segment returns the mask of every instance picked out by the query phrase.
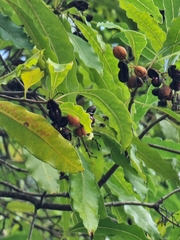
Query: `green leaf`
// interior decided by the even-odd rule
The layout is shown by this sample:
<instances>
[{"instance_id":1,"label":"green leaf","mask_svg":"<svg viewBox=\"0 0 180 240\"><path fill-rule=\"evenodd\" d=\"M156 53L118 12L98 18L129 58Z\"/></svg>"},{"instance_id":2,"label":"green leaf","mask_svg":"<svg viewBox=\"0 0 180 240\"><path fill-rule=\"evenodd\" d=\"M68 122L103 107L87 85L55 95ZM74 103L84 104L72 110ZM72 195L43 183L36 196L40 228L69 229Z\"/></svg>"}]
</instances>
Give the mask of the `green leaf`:
<instances>
[{"instance_id":1,"label":"green leaf","mask_svg":"<svg viewBox=\"0 0 180 240\"><path fill-rule=\"evenodd\" d=\"M1 84L5 84L10 80L16 77L17 77L17 73L16 70L13 71L0 77L0 82Z\"/></svg>"},{"instance_id":2,"label":"green leaf","mask_svg":"<svg viewBox=\"0 0 180 240\"><path fill-rule=\"evenodd\" d=\"M49 59L47 61L48 68L50 73L51 83L51 91L54 92L56 88L61 84L66 77L68 73L71 69L73 64L73 62L72 62L65 64L59 64L54 62Z\"/></svg>"},{"instance_id":3,"label":"green leaf","mask_svg":"<svg viewBox=\"0 0 180 240\"><path fill-rule=\"evenodd\" d=\"M76 116L79 118L80 122L84 127L86 132L89 133L93 132L92 131L91 122L92 124L92 122L88 113L85 112L83 108L79 105L74 105L73 103L67 102L62 104L61 103L61 107L60 105L62 111L66 113L71 115Z\"/></svg>"},{"instance_id":4,"label":"green leaf","mask_svg":"<svg viewBox=\"0 0 180 240\"><path fill-rule=\"evenodd\" d=\"M153 104L148 104L141 102L135 100L135 103L138 105L140 105L144 107L144 108L148 107L149 108L155 109L161 112L162 113L168 114L170 116L174 119L178 121L180 121L180 114L179 116L178 112L172 111L171 109L167 108L158 107L151 105Z\"/></svg>"},{"instance_id":5,"label":"green leaf","mask_svg":"<svg viewBox=\"0 0 180 240\"><path fill-rule=\"evenodd\" d=\"M77 154L70 142L65 139L49 124L45 118L38 114L31 113L21 106L19 106L9 102L1 101L0 104L0 125L6 130L9 135L21 145L26 148L29 152L42 161L47 163L56 169L63 172L76 173L83 171L83 167Z\"/></svg>"},{"instance_id":6,"label":"green leaf","mask_svg":"<svg viewBox=\"0 0 180 240\"><path fill-rule=\"evenodd\" d=\"M147 167L153 169L156 173L160 175L165 179L170 179L176 181L178 184L179 180L178 176L175 170L173 169L172 164L169 163L162 159L158 152L153 149L147 145L148 144L142 142L137 138L134 137L132 143L134 146L135 150L135 155L137 158L145 163Z\"/></svg>"},{"instance_id":7,"label":"green leaf","mask_svg":"<svg viewBox=\"0 0 180 240\"><path fill-rule=\"evenodd\" d=\"M143 50L147 43L145 35L141 33L135 31L129 30L125 31L124 30L125 35L128 40L130 46L131 46L135 59L135 63L137 66L138 61Z\"/></svg>"},{"instance_id":8,"label":"green leaf","mask_svg":"<svg viewBox=\"0 0 180 240\"><path fill-rule=\"evenodd\" d=\"M124 0L119 0L121 8L123 8L126 12L127 16L137 23L139 29L145 33L148 40L149 39L151 42L152 46L157 53L162 47L165 40L166 36L165 32L159 27L157 23L148 13L144 12L138 11L136 7L133 5Z\"/></svg>"},{"instance_id":9,"label":"green leaf","mask_svg":"<svg viewBox=\"0 0 180 240\"><path fill-rule=\"evenodd\" d=\"M73 201L72 205L74 210L78 212L82 220L85 227L88 231L89 235L90 235L95 232L98 226L99 218L98 214L98 210L99 206L98 207L100 193L94 176L90 171L88 165L82 155L81 156L81 157L85 171L81 174L71 175L70 192L71 197Z\"/></svg>"},{"instance_id":10,"label":"green leaf","mask_svg":"<svg viewBox=\"0 0 180 240\"><path fill-rule=\"evenodd\" d=\"M44 27L45 30L46 28L46 27L43 23L42 26L36 26L36 23L39 21L35 21L33 20L38 18L36 17L38 16L32 15L35 14L35 11L32 13L30 7L29 9L28 2L30 1L17 1L7 0L7 2L11 5L13 9L17 14L25 28L27 32L30 36L34 44L40 50L44 50L44 56L46 59L51 58L52 61L58 61L56 54L53 51L50 45L49 39L47 35L40 32L41 27ZM39 4L42 1L38 1ZM44 5L43 8L46 6L43 4Z\"/></svg>"},{"instance_id":11,"label":"green leaf","mask_svg":"<svg viewBox=\"0 0 180 240\"><path fill-rule=\"evenodd\" d=\"M84 92L79 92L83 95L90 99L95 103L93 104L97 104L100 109L109 117L109 126L113 128L114 128L117 133L117 138L120 142L125 150L130 144L132 139L132 129L131 131L132 121L130 115L127 109L123 103L113 94L112 93L107 91L108 90L101 89L103 90L91 90Z\"/></svg>"},{"instance_id":12,"label":"green leaf","mask_svg":"<svg viewBox=\"0 0 180 240\"><path fill-rule=\"evenodd\" d=\"M41 45L42 37L43 36L48 39L49 45L52 50L56 56L56 60L48 54L45 47L42 48L46 50L45 51L46 61L49 57L54 62L64 63L68 63L73 61L73 47L69 40L68 35L62 23L52 11L46 6L42 0L38 1L34 0L28 1L8 0L8 1L20 18L30 36L35 40L35 44L38 49L43 49L38 47L38 45ZM38 35L37 31L33 32L34 29L39 31L41 35L41 39L38 39Z\"/></svg>"},{"instance_id":13,"label":"green leaf","mask_svg":"<svg viewBox=\"0 0 180 240\"><path fill-rule=\"evenodd\" d=\"M156 149L156 145L158 147L157 150L164 159L169 159L176 158L180 160L180 156L179 143L177 143L171 140L166 139L165 141L162 139L158 137L152 138L148 137L144 137L142 141L147 143L150 144L154 144L154 148L153 147L151 148ZM159 148L163 147L164 149L164 150ZM177 153L175 152L172 151L177 151Z\"/></svg>"},{"instance_id":14,"label":"green leaf","mask_svg":"<svg viewBox=\"0 0 180 240\"><path fill-rule=\"evenodd\" d=\"M98 23L97 26L103 26L110 29L118 29L122 32L119 34L115 34L115 37L119 37L121 40L122 33L124 33L126 40L126 44L130 46L132 49L134 57L135 64L137 65L139 58L141 54L141 53L145 47L147 43L146 37L145 35L141 33L136 31L123 29L123 28L118 25L115 24L110 22L105 22L107 23Z\"/></svg>"},{"instance_id":15,"label":"green leaf","mask_svg":"<svg viewBox=\"0 0 180 240\"><path fill-rule=\"evenodd\" d=\"M134 191L138 193L142 200L144 200L147 195L148 190L143 179L142 179L131 165L129 160L125 155L120 153L120 145L112 139L111 139L107 137L103 136L103 140L108 147L111 151L111 155L114 162L123 168L124 173L126 181L130 182L133 186Z\"/></svg>"},{"instance_id":16,"label":"green leaf","mask_svg":"<svg viewBox=\"0 0 180 240\"><path fill-rule=\"evenodd\" d=\"M69 32L68 36L70 37L70 40L74 47L74 51L79 55L79 57L86 66L90 68L96 69L99 74L102 74L103 68L102 64L98 58L98 57L94 52L91 46L87 42L83 40L79 37L73 34L70 34Z\"/></svg>"},{"instance_id":17,"label":"green leaf","mask_svg":"<svg viewBox=\"0 0 180 240\"><path fill-rule=\"evenodd\" d=\"M30 50L31 50L33 46L30 42L27 36L23 30L23 28L18 26L13 23L9 17L4 15L1 12L0 15L0 36L3 40L8 41L8 40L12 41L14 45L18 48L24 48Z\"/></svg>"},{"instance_id":18,"label":"green leaf","mask_svg":"<svg viewBox=\"0 0 180 240\"><path fill-rule=\"evenodd\" d=\"M124 224L125 223L119 224L117 223L108 218L104 218L106 219L100 219L98 228L95 234L95 237L99 235L108 236L114 236L116 235L120 237L120 239L137 240L146 240L149 238L146 238L144 233L141 228L140 228L137 226L132 226ZM76 232L80 232L85 233L85 229L83 227L82 223L78 223L77 225L73 227L70 231L71 233Z\"/></svg>"},{"instance_id":19,"label":"green leaf","mask_svg":"<svg viewBox=\"0 0 180 240\"><path fill-rule=\"evenodd\" d=\"M158 7L155 5L153 0L146 0L146 2L137 0L126 0L126 3L129 4L133 4L133 5L137 10L141 12L145 12L154 17L154 18L157 22L161 22L162 24L162 16L159 11Z\"/></svg>"},{"instance_id":20,"label":"green leaf","mask_svg":"<svg viewBox=\"0 0 180 240\"><path fill-rule=\"evenodd\" d=\"M152 94L152 89L155 88L151 85L146 92L147 93L137 97L136 99L137 101L142 103L142 105L138 104L135 103L135 110L134 119L135 123L138 123L149 109L152 104L156 102L157 102L157 97ZM147 105L147 106L145 105L146 103Z\"/></svg>"},{"instance_id":21,"label":"green leaf","mask_svg":"<svg viewBox=\"0 0 180 240\"><path fill-rule=\"evenodd\" d=\"M172 1L163 0L162 3L163 1L163 5L165 12L164 10L165 18L166 28L168 31L169 26L170 28L171 22L172 22L174 18L178 17L179 11L179 0L170 0Z\"/></svg>"},{"instance_id":22,"label":"green leaf","mask_svg":"<svg viewBox=\"0 0 180 240\"><path fill-rule=\"evenodd\" d=\"M32 155L28 155L28 159L25 163L28 170L39 185L41 187L47 192L51 194L53 194L59 192L59 186L58 182L59 178L59 171L55 169L48 164L44 162L40 161L33 156Z\"/></svg>"},{"instance_id":23,"label":"green leaf","mask_svg":"<svg viewBox=\"0 0 180 240\"><path fill-rule=\"evenodd\" d=\"M137 201L136 194L133 192L131 184L125 181L123 172L122 168L118 168L108 181L107 183L110 190L113 195L117 196L119 200L124 202L129 201ZM156 225L151 216L148 210L147 210L141 206L136 206L124 205L124 209L127 214L133 217L136 224L147 232L150 236L154 236L154 239L159 239L159 234ZM105 166L109 168L109 164Z\"/></svg>"},{"instance_id":24,"label":"green leaf","mask_svg":"<svg viewBox=\"0 0 180 240\"><path fill-rule=\"evenodd\" d=\"M21 63L21 67L22 65L26 67L27 68L31 68L31 67L36 65L40 60L41 62L43 57L44 51L45 50L40 50L42 51L38 50L35 46L32 51L33 55L29 58L22 64Z\"/></svg>"},{"instance_id":25,"label":"green leaf","mask_svg":"<svg viewBox=\"0 0 180 240\"><path fill-rule=\"evenodd\" d=\"M166 41L164 42L163 49L161 50L168 48L166 47L170 47L165 51L164 55L166 55L174 53L178 51L180 51L180 33L179 28L180 20L180 16L174 19L173 20L168 30L167 35ZM171 58L171 60L172 62L174 58L174 62L178 57L180 55L177 55L173 58ZM172 63L174 63L173 61Z\"/></svg>"},{"instance_id":26,"label":"green leaf","mask_svg":"<svg viewBox=\"0 0 180 240\"><path fill-rule=\"evenodd\" d=\"M83 34L88 40L89 44L90 44L102 63L104 68L116 79L117 77L114 71L114 65L116 64L112 64L117 62L112 53L112 50L110 46L105 44L101 39L102 38L100 34L95 30L91 27L84 24L78 21L75 21L76 24Z\"/></svg>"},{"instance_id":27,"label":"green leaf","mask_svg":"<svg viewBox=\"0 0 180 240\"><path fill-rule=\"evenodd\" d=\"M6 208L11 211L13 212L26 213L32 213L30 214L34 213L34 207L33 205L29 203L16 200L12 200L14 201L10 201L7 205Z\"/></svg>"}]
</instances>

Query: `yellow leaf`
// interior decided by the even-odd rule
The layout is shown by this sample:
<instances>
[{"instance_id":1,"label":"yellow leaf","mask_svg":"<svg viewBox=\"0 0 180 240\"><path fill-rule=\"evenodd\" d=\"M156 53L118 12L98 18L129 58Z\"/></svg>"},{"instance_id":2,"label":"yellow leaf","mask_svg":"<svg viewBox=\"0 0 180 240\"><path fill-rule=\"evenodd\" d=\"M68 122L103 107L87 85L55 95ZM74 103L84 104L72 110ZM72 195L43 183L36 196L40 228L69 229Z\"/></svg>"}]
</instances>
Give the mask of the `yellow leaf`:
<instances>
[{"instance_id":1,"label":"yellow leaf","mask_svg":"<svg viewBox=\"0 0 180 240\"><path fill-rule=\"evenodd\" d=\"M26 92L28 88L29 88L33 85L40 81L41 79L44 75L44 71L41 71L40 68L36 68L32 69L26 70L21 73L21 78L24 84L25 91L25 95L26 97Z\"/></svg>"}]
</instances>

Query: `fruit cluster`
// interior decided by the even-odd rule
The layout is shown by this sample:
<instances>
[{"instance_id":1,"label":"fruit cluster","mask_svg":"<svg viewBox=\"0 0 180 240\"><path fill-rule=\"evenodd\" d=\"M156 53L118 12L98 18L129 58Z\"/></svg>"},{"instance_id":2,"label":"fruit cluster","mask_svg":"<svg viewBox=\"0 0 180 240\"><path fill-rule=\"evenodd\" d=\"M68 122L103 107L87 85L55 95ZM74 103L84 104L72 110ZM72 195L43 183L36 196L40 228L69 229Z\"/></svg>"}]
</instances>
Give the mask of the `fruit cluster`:
<instances>
[{"instance_id":1,"label":"fruit cluster","mask_svg":"<svg viewBox=\"0 0 180 240\"><path fill-rule=\"evenodd\" d=\"M76 127L75 132L76 135L80 137L84 136L87 134L83 126L80 122L79 118L77 116L73 116L69 114L66 116L62 116L62 115L61 111L57 102L52 99L49 99L47 103L48 115L52 122L52 126L66 139L70 141L71 141L72 137L71 130L68 128L67 127L68 124L73 127ZM96 108L95 106L90 106L87 110L86 112L89 113L90 117L91 121L92 119L92 124L95 122L94 115Z\"/></svg>"},{"instance_id":2,"label":"fruit cluster","mask_svg":"<svg viewBox=\"0 0 180 240\"><path fill-rule=\"evenodd\" d=\"M66 139L70 141L71 141L72 137L71 130L66 127L68 123L68 118L64 116L61 115L61 111L57 102L52 99L50 99L49 101L48 99L47 106L49 118L52 120L52 126L58 131L59 131L62 136Z\"/></svg>"},{"instance_id":3,"label":"fruit cluster","mask_svg":"<svg viewBox=\"0 0 180 240\"><path fill-rule=\"evenodd\" d=\"M141 66L132 66L134 69L134 75L130 76L129 75L129 71L128 62L126 58L127 56L127 52L125 48L121 46L117 46L113 48L113 53L116 58L119 59L118 68L120 68L120 70L118 74L118 77L120 81L127 84L128 88L132 89L133 88L138 88L142 86L143 86L143 82L142 78L144 78L147 74L147 69Z\"/></svg>"},{"instance_id":4,"label":"fruit cluster","mask_svg":"<svg viewBox=\"0 0 180 240\"><path fill-rule=\"evenodd\" d=\"M151 79L151 84L155 87L152 91L152 94L158 97L159 101L158 105L161 106L166 106L167 104L166 100L171 100L173 104L174 102L174 91L179 91L180 89L180 70L176 69L176 65L171 65L168 69L168 74L169 76L172 80L169 86L165 83L164 74L159 73L159 72L152 68L148 69L148 72L145 67L139 66L130 66L135 69L134 70L134 74L130 76L129 72L129 68L128 66L129 62L127 59L127 52L125 48L121 46L117 46L113 48L113 55L119 60L118 67L120 70L118 74L118 77L121 82L126 83L129 89L137 88L142 87L144 83L143 78L147 79L147 78ZM174 109L173 106L172 109Z\"/></svg>"},{"instance_id":5,"label":"fruit cluster","mask_svg":"<svg viewBox=\"0 0 180 240\"><path fill-rule=\"evenodd\" d=\"M168 87L163 81L162 73L161 75L154 69L149 69L148 71L148 75L151 79L151 84L155 87L157 87L152 90L152 94L156 96L157 96L161 104L164 100L164 104L167 100L171 100L173 103L174 93L173 91L176 91L175 92L180 90L180 70L176 69L176 65L171 65L168 69L168 75L172 80ZM168 104L165 104L163 105L165 106Z\"/></svg>"}]
</instances>

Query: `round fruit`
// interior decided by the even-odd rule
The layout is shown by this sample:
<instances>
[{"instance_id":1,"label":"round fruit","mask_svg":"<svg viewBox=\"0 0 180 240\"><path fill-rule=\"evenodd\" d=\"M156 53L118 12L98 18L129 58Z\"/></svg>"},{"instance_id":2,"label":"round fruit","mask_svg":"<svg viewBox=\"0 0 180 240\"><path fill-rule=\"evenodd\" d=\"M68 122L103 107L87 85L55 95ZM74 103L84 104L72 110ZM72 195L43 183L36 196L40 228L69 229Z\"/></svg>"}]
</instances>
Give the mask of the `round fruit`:
<instances>
[{"instance_id":1,"label":"round fruit","mask_svg":"<svg viewBox=\"0 0 180 240\"><path fill-rule=\"evenodd\" d=\"M172 89L168 86L164 85L160 88L159 89L158 96L159 100L164 100L162 99L171 100L173 96Z\"/></svg>"},{"instance_id":2,"label":"round fruit","mask_svg":"<svg viewBox=\"0 0 180 240\"><path fill-rule=\"evenodd\" d=\"M137 77L136 76L132 76L128 79L127 84L128 88L131 88L129 89L134 88L135 88L137 84Z\"/></svg>"},{"instance_id":3,"label":"round fruit","mask_svg":"<svg viewBox=\"0 0 180 240\"><path fill-rule=\"evenodd\" d=\"M128 88L131 88L129 89L134 88L138 87L138 88L142 86L143 86L143 82L142 79L136 76L131 76L128 80L127 84Z\"/></svg>"},{"instance_id":4,"label":"round fruit","mask_svg":"<svg viewBox=\"0 0 180 240\"><path fill-rule=\"evenodd\" d=\"M159 88L156 88L152 90L152 94L155 96L158 96L159 94Z\"/></svg>"},{"instance_id":5,"label":"round fruit","mask_svg":"<svg viewBox=\"0 0 180 240\"><path fill-rule=\"evenodd\" d=\"M86 135L87 134L83 126L78 127L75 131L77 136L81 137Z\"/></svg>"},{"instance_id":6,"label":"round fruit","mask_svg":"<svg viewBox=\"0 0 180 240\"><path fill-rule=\"evenodd\" d=\"M78 117L77 116L73 116L68 114L67 118L70 125L73 126L79 127L80 126L80 122Z\"/></svg>"},{"instance_id":7,"label":"round fruit","mask_svg":"<svg viewBox=\"0 0 180 240\"><path fill-rule=\"evenodd\" d=\"M155 69L151 68L149 69L148 69L147 73L150 78L154 78L155 77L159 78L159 74L158 73Z\"/></svg>"},{"instance_id":8,"label":"round fruit","mask_svg":"<svg viewBox=\"0 0 180 240\"><path fill-rule=\"evenodd\" d=\"M151 84L155 87L159 87L160 86L162 82L161 78L157 77L153 77L151 81Z\"/></svg>"},{"instance_id":9,"label":"round fruit","mask_svg":"<svg viewBox=\"0 0 180 240\"><path fill-rule=\"evenodd\" d=\"M134 70L135 75L139 77L145 77L147 75L147 71L146 68L145 68L141 66L136 66Z\"/></svg>"},{"instance_id":10,"label":"round fruit","mask_svg":"<svg viewBox=\"0 0 180 240\"><path fill-rule=\"evenodd\" d=\"M180 89L180 82L176 81L172 81L169 86L170 88L176 91L179 91Z\"/></svg>"},{"instance_id":11,"label":"round fruit","mask_svg":"<svg viewBox=\"0 0 180 240\"><path fill-rule=\"evenodd\" d=\"M126 58L127 54L127 52L125 48L121 46L117 46L113 48L113 54L117 59L122 60Z\"/></svg>"},{"instance_id":12,"label":"round fruit","mask_svg":"<svg viewBox=\"0 0 180 240\"><path fill-rule=\"evenodd\" d=\"M61 135L66 139L70 141L72 140L72 136L71 131L67 128L66 127L61 130L60 131Z\"/></svg>"},{"instance_id":13,"label":"round fruit","mask_svg":"<svg viewBox=\"0 0 180 240\"><path fill-rule=\"evenodd\" d=\"M176 69L176 65L171 65L168 69L168 74L173 80L174 81L180 82L180 70Z\"/></svg>"}]
</instances>

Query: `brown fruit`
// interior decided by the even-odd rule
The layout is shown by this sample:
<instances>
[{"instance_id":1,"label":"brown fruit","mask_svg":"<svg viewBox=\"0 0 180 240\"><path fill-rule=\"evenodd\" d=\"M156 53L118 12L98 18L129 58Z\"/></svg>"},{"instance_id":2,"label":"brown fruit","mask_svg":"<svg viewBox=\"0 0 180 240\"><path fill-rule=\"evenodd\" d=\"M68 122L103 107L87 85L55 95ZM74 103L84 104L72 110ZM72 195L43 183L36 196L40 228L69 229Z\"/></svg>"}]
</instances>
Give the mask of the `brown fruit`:
<instances>
[{"instance_id":1,"label":"brown fruit","mask_svg":"<svg viewBox=\"0 0 180 240\"><path fill-rule=\"evenodd\" d=\"M135 75L139 77L145 77L147 75L147 71L146 68L145 68L141 66L136 66L134 70Z\"/></svg>"},{"instance_id":2,"label":"brown fruit","mask_svg":"<svg viewBox=\"0 0 180 240\"><path fill-rule=\"evenodd\" d=\"M127 52L125 48L121 46L117 46L113 48L113 53L116 58L120 60L122 60L126 58L127 54Z\"/></svg>"},{"instance_id":3,"label":"brown fruit","mask_svg":"<svg viewBox=\"0 0 180 240\"><path fill-rule=\"evenodd\" d=\"M169 86L163 85L160 89L159 87L158 96L159 100L164 100L162 99L171 100L173 96L172 90Z\"/></svg>"},{"instance_id":4,"label":"brown fruit","mask_svg":"<svg viewBox=\"0 0 180 240\"><path fill-rule=\"evenodd\" d=\"M138 87L138 88L143 86L143 82L142 79L136 76L131 76L128 80L127 84L128 88L131 88L129 89L134 88Z\"/></svg>"},{"instance_id":5,"label":"brown fruit","mask_svg":"<svg viewBox=\"0 0 180 240\"><path fill-rule=\"evenodd\" d=\"M134 88L135 88L137 84L137 77L136 76L132 76L128 79L127 84L128 88L131 88L129 89Z\"/></svg>"},{"instance_id":6,"label":"brown fruit","mask_svg":"<svg viewBox=\"0 0 180 240\"><path fill-rule=\"evenodd\" d=\"M83 126L81 126L77 128L76 131L75 131L77 136L81 137L86 135L87 134Z\"/></svg>"},{"instance_id":7,"label":"brown fruit","mask_svg":"<svg viewBox=\"0 0 180 240\"><path fill-rule=\"evenodd\" d=\"M73 126L79 127L80 126L80 122L78 117L77 116L73 116L68 114L67 118L70 125Z\"/></svg>"}]
</instances>

